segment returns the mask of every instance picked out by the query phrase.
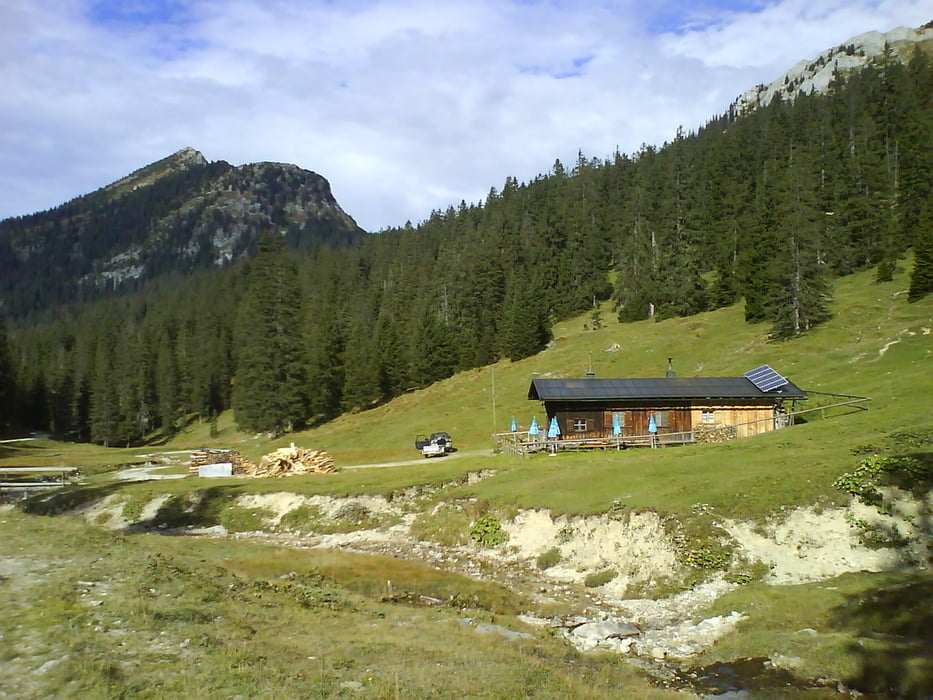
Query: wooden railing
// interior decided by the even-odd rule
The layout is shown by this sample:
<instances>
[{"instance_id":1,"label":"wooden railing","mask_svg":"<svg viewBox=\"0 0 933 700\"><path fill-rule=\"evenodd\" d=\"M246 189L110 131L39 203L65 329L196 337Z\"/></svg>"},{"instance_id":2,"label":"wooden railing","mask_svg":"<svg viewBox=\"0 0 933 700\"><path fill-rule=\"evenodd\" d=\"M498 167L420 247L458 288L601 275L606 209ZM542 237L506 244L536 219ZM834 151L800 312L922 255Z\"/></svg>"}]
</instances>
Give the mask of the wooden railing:
<instances>
[{"instance_id":1,"label":"wooden railing","mask_svg":"<svg viewBox=\"0 0 933 700\"><path fill-rule=\"evenodd\" d=\"M563 450L602 449L626 449L630 447L656 447L697 443L697 433L692 430L682 432L649 434L645 435L590 435L579 437L563 437L549 438L544 434L533 436L526 431L499 433L492 436L501 451L522 456L532 453L545 451L552 453ZM719 428L730 428L736 437L743 432L758 434L764 431L740 429L754 428L765 423L769 424L768 431L792 426L795 417L819 411L823 419L827 410L843 407L850 407L860 410L868 410L869 397L813 391L807 391L808 395L828 396L839 400L828 404L780 414L742 423L715 426Z\"/></svg>"},{"instance_id":2,"label":"wooden railing","mask_svg":"<svg viewBox=\"0 0 933 700\"><path fill-rule=\"evenodd\" d=\"M620 450L632 447L659 447L667 445L675 445L690 444L694 442L694 431L640 435L610 435L606 436L590 435L583 437L563 437L549 438L543 435L532 436L525 432L496 433L493 437L502 452L524 456L531 453L542 452L554 453L565 450L612 449Z\"/></svg>"}]
</instances>

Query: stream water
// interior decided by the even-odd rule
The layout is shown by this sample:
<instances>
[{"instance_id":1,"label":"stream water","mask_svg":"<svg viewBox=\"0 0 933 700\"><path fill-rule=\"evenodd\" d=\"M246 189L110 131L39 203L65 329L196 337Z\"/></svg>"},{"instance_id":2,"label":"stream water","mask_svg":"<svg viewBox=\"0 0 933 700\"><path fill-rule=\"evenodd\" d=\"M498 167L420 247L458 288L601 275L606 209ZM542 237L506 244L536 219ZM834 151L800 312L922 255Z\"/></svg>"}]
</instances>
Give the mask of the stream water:
<instances>
[{"instance_id":1,"label":"stream water","mask_svg":"<svg viewBox=\"0 0 933 700\"><path fill-rule=\"evenodd\" d=\"M742 658L727 662L719 662L702 667L676 671L661 683L669 687L693 690L705 698L755 700L772 700L776 698L804 698L811 699L856 697L834 683L802 679L785 669L774 667L768 658Z\"/></svg>"}]
</instances>

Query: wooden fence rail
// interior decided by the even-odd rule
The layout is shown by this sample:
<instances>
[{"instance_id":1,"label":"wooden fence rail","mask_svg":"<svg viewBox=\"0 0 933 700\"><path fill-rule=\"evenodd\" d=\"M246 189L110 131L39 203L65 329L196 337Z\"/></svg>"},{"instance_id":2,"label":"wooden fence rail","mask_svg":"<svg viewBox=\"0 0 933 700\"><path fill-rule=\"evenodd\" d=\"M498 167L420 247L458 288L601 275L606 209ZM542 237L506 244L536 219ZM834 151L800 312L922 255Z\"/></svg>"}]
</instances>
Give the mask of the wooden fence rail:
<instances>
[{"instance_id":1,"label":"wooden fence rail","mask_svg":"<svg viewBox=\"0 0 933 700\"><path fill-rule=\"evenodd\" d=\"M69 477L76 475L78 470L74 467L0 467L0 493L25 492L37 489L62 488L67 485ZM42 475L58 477L56 480L42 479ZM24 478L16 480L8 480L22 475Z\"/></svg>"},{"instance_id":2,"label":"wooden fence rail","mask_svg":"<svg viewBox=\"0 0 933 700\"><path fill-rule=\"evenodd\" d=\"M562 450L601 449L626 449L630 447L660 447L670 445L692 444L697 442L697 435L695 431L638 435L613 435L566 438L562 437L550 438L543 435L532 436L526 431L493 434L493 438L498 445L501 451L522 456L532 453L546 451L553 454ZM823 419L827 410L842 407L852 407L859 410L868 410L869 397L813 391L806 393L844 399L829 404L776 415L767 418L735 424L717 426L723 429L730 429L736 437L741 429L763 423L772 423L775 430L791 426L795 417L819 411Z\"/></svg>"}]
</instances>

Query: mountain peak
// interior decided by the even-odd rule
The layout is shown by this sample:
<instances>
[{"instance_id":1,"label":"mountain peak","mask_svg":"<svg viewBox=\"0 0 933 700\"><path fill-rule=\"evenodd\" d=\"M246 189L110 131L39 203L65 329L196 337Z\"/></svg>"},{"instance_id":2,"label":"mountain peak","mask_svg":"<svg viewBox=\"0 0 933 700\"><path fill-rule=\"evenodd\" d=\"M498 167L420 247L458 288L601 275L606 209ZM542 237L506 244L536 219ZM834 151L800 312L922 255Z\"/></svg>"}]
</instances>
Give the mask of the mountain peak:
<instances>
[{"instance_id":1,"label":"mountain peak","mask_svg":"<svg viewBox=\"0 0 933 700\"><path fill-rule=\"evenodd\" d=\"M169 159L183 166L199 166L208 164L207 160L201 152L189 146L183 148L172 154Z\"/></svg>"},{"instance_id":2,"label":"mountain peak","mask_svg":"<svg viewBox=\"0 0 933 700\"><path fill-rule=\"evenodd\" d=\"M289 164L261 163L235 167L222 160L210 162L197 150L189 146L135 171L113 183L46 212L0 223L0 297L12 298L10 313L19 317L74 298L92 299L101 294L119 293L125 285L138 286L164 275L184 275L229 264L254 252L264 231L283 232L290 247L304 251L320 246L340 247L354 244L365 234L337 203L325 177Z\"/></svg>"}]
</instances>

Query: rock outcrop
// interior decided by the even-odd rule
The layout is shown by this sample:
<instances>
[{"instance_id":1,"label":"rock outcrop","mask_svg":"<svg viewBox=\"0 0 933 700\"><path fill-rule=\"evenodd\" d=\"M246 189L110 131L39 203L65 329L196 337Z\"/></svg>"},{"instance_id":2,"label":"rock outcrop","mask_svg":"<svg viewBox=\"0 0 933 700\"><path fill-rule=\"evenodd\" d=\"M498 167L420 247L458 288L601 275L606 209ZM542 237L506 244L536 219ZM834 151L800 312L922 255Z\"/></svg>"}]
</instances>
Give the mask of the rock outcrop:
<instances>
[{"instance_id":1,"label":"rock outcrop","mask_svg":"<svg viewBox=\"0 0 933 700\"><path fill-rule=\"evenodd\" d=\"M838 46L823 52L813 59L802 60L783 75L768 85L759 85L747 91L736 100L734 107L738 114L766 106L778 95L791 100L800 94L825 93L836 76L863 67L888 52L890 56L902 60L908 59L916 47L933 54L933 23L915 29L900 27L885 33L874 31L859 35Z\"/></svg>"}]
</instances>

